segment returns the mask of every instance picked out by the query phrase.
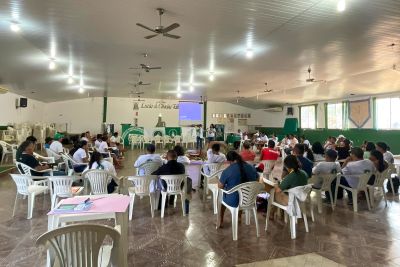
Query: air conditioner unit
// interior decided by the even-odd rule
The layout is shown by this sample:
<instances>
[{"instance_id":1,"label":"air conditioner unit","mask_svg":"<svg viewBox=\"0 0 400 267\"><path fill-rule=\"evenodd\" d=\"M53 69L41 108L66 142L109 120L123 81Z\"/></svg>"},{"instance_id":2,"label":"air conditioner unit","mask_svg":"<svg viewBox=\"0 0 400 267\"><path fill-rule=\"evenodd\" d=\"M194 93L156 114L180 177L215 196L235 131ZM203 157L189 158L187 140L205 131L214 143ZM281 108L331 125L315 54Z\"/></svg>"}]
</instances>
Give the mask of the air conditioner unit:
<instances>
[{"instance_id":1,"label":"air conditioner unit","mask_svg":"<svg viewBox=\"0 0 400 267\"><path fill-rule=\"evenodd\" d=\"M0 94L4 94L8 92L8 89L4 87L0 86Z\"/></svg>"},{"instance_id":2,"label":"air conditioner unit","mask_svg":"<svg viewBox=\"0 0 400 267\"><path fill-rule=\"evenodd\" d=\"M276 107L271 107L264 109L264 111L269 112L281 112L283 111L283 107L282 106L278 106Z\"/></svg>"}]
</instances>

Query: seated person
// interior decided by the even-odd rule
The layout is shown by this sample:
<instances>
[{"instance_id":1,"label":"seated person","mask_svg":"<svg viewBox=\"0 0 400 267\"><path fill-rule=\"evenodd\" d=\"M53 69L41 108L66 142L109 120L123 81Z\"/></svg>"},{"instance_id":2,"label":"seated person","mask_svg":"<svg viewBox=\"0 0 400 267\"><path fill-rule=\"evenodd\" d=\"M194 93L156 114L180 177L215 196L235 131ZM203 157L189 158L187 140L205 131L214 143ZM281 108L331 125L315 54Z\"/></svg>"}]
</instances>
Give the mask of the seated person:
<instances>
[{"instance_id":1,"label":"seated person","mask_svg":"<svg viewBox=\"0 0 400 267\"><path fill-rule=\"evenodd\" d=\"M317 162L326 160L324 155L325 151L320 142L314 142L312 146L312 150L314 157L314 161Z\"/></svg>"},{"instance_id":2,"label":"seated person","mask_svg":"<svg viewBox=\"0 0 400 267\"><path fill-rule=\"evenodd\" d=\"M25 147L22 147L22 144L24 144L24 142L17 148L16 155L16 161L20 161L21 156L25 149ZM33 145L35 149L36 145L37 139L33 136L28 136L25 141L31 142Z\"/></svg>"},{"instance_id":3,"label":"seated person","mask_svg":"<svg viewBox=\"0 0 400 267\"><path fill-rule=\"evenodd\" d=\"M102 138L103 137L102 134L97 134L96 139L94 145L95 143L95 148L98 149L99 149L101 142L103 141Z\"/></svg>"},{"instance_id":4,"label":"seated person","mask_svg":"<svg viewBox=\"0 0 400 267\"><path fill-rule=\"evenodd\" d=\"M45 140L44 148L46 149L50 149L50 146L53 141L53 138L49 137L46 137Z\"/></svg>"},{"instance_id":5,"label":"seated person","mask_svg":"<svg viewBox=\"0 0 400 267\"><path fill-rule=\"evenodd\" d=\"M342 166L342 170L343 176L341 177L340 184L344 185L348 187L355 187L358 183L358 176L363 174L367 172L373 173L375 171L375 167L373 163L369 159L365 160L363 157L363 150L359 147L355 147L351 149L350 155L345 161ZM348 196L349 200L349 204L351 205L353 204L352 199L352 195L351 191L347 191ZM338 199L343 198L343 188L339 188L338 195Z\"/></svg>"},{"instance_id":6,"label":"seated person","mask_svg":"<svg viewBox=\"0 0 400 267\"><path fill-rule=\"evenodd\" d=\"M340 145L336 146L336 150L338 151L338 160L341 160L346 159L350 156L351 144L350 140L346 139L344 139L343 142L340 143Z\"/></svg>"},{"instance_id":7,"label":"seated person","mask_svg":"<svg viewBox=\"0 0 400 267\"><path fill-rule=\"evenodd\" d=\"M364 159L369 159L370 157L371 150L372 151L376 149L376 148L374 143L372 142L364 141L366 142L364 146L362 146L362 148L364 151Z\"/></svg>"},{"instance_id":8,"label":"seated person","mask_svg":"<svg viewBox=\"0 0 400 267\"><path fill-rule=\"evenodd\" d=\"M275 188L275 202L276 202L282 205L288 205L288 195L282 191L296 187L301 186L307 185L308 181L308 176L306 172L300 169L300 163L297 157L293 155L290 155L284 158L284 166L287 171L287 175L285 176L280 184L273 187L267 184L265 186L266 191L269 192L273 188ZM273 216L273 212L271 210L271 220Z\"/></svg>"},{"instance_id":9,"label":"seated person","mask_svg":"<svg viewBox=\"0 0 400 267\"><path fill-rule=\"evenodd\" d=\"M374 165L377 172L381 173L386 170L389 166L388 162L385 161L384 158L383 154L380 151L376 150L372 150L370 153L369 159ZM369 185L373 185L375 181L375 175L371 175L371 176L368 182Z\"/></svg>"},{"instance_id":10,"label":"seated person","mask_svg":"<svg viewBox=\"0 0 400 267\"><path fill-rule=\"evenodd\" d=\"M83 163L89 163L89 158L87 141L83 140L81 140L78 144L76 151L73 154L73 160L79 164L74 164L73 169L74 167L74 171L80 173L84 171L87 166L88 165Z\"/></svg>"},{"instance_id":11,"label":"seated person","mask_svg":"<svg viewBox=\"0 0 400 267\"><path fill-rule=\"evenodd\" d=\"M63 146L61 142L63 137L63 135L59 133L56 133L54 137L54 139L49 148L50 149L57 154L60 154L64 152Z\"/></svg>"},{"instance_id":12,"label":"seated person","mask_svg":"<svg viewBox=\"0 0 400 267\"><path fill-rule=\"evenodd\" d=\"M241 158L242 156L243 161L254 161L256 156L255 152L250 149L250 143L246 141L243 144L243 149L240 153Z\"/></svg>"},{"instance_id":13,"label":"seated person","mask_svg":"<svg viewBox=\"0 0 400 267\"><path fill-rule=\"evenodd\" d=\"M336 137L332 136L329 136L326 141L324 145L324 149L326 150L331 149L335 149L336 147Z\"/></svg>"},{"instance_id":14,"label":"seated person","mask_svg":"<svg viewBox=\"0 0 400 267\"><path fill-rule=\"evenodd\" d=\"M89 140L86 136L86 133L81 133L80 140L80 141L84 141L89 142Z\"/></svg>"},{"instance_id":15,"label":"seated person","mask_svg":"<svg viewBox=\"0 0 400 267\"><path fill-rule=\"evenodd\" d=\"M289 155L294 148L296 144L297 145L299 143L297 138L292 134L289 134L288 137L288 144L287 148L284 149L286 150L284 150L287 155Z\"/></svg>"},{"instance_id":16,"label":"seated person","mask_svg":"<svg viewBox=\"0 0 400 267\"><path fill-rule=\"evenodd\" d=\"M85 171L94 169L103 170L107 171L116 176L117 174L113 164L106 160L104 160L102 154L96 151L94 151L91 156L89 163L86 167ZM108 185L107 188L107 192L112 194L115 190L116 185L117 187L117 183L112 179Z\"/></svg>"},{"instance_id":17,"label":"seated person","mask_svg":"<svg viewBox=\"0 0 400 267\"><path fill-rule=\"evenodd\" d=\"M107 136L103 135L98 149L96 150L102 154L104 158L108 158L110 154L109 155L110 150L107 143L108 138ZM112 156L113 160L114 163L117 168L121 168L122 167L121 162L118 158L116 154L115 155L115 150L110 149L113 150L112 151L111 158Z\"/></svg>"},{"instance_id":18,"label":"seated person","mask_svg":"<svg viewBox=\"0 0 400 267\"><path fill-rule=\"evenodd\" d=\"M320 161L312 170L312 174L317 175L317 179L314 183L313 187L316 188L320 188L323 182L322 179L318 179L318 175L323 175L327 174L340 173L341 169L340 165L337 161L336 163L337 155L337 151L332 149L330 149L326 151L325 156L325 161ZM336 179L331 183L335 186L336 186ZM328 200L329 196L329 193L324 195L328 196L327 197Z\"/></svg>"},{"instance_id":19,"label":"seated person","mask_svg":"<svg viewBox=\"0 0 400 267\"><path fill-rule=\"evenodd\" d=\"M309 147L309 145L305 144L303 144L305 152L303 156L308 159L312 162L316 161L315 160L314 155L312 151Z\"/></svg>"},{"instance_id":20,"label":"seated person","mask_svg":"<svg viewBox=\"0 0 400 267\"><path fill-rule=\"evenodd\" d=\"M309 139L308 141L304 135L302 136L300 136L300 143L306 145L310 147L311 146L311 142L310 144Z\"/></svg>"},{"instance_id":21,"label":"seated person","mask_svg":"<svg viewBox=\"0 0 400 267\"><path fill-rule=\"evenodd\" d=\"M179 163L186 164L190 164L190 159L186 156L185 156L183 147L179 145L176 145L173 150L176 152L177 156L177 162Z\"/></svg>"},{"instance_id":22,"label":"seated person","mask_svg":"<svg viewBox=\"0 0 400 267\"><path fill-rule=\"evenodd\" d=\"M177 175L181 174L185 174L185 166L181 163L177 162L177 153L173 150L169 150L167 153L167 163L162 165L157 170L152 173L152 175L172 175L176 174ZM169 204L172 205L174 204L174 196L170 196L169 199ZM164 191L167 186L166 182L162 180L161 179L161 184ZM161 208L161 199L160 197L159 208ZM182 188L184 182L183 182L181 186Z\"/></svg>"},{"instance_id":23,"label":"seated person","mask_svg":"<svg viewBox=\"0 0 400 267\"><path fill-rule=\"evenodd\" d=\"M389 151L390 149L386 143L382 142L377 142L376 145L376 150L380 151L383 155L385 161L391 164L395 163L394 162L394 158L393 154Z\"/></svg>"},{"instance_id":24,"label":"seated person","mask_svg":"<svg viewBox=\"0 0 400 267\"><path fill-rule=\"evenodd\" d=\"M242 183L254 181L258 181L258 173L252 165L246 163L237 152L233 151L229 151L227 154L227 159L230 165L222 172L220 179L218 183L218 187L225 190L229 190L238 185ZM239 194L236 192L232 194L223 194L223 201L227 204L232 207L237 207L239 204ZM226 208L224 205L221 205L220 221L220 225L217 227L222 227L223 223L223 219ZM240 219L240 213L239 216Z\"/></svg>"},{"instance_id":25,"label":"seated person","mask_svg":"<svg viewBox=\"0 0 400 267\"><path fill-rule=\"evenodd\" d=\"M220 151L221 146L219 143L211 142L210 141L211 149L209 145L209 149L207 151L207 163L221 163L226 161L226 156L222 153Z\"/></svg>"},{"instance_id":26,"label":"seated person","mask_svg":"<svg viewBox=\"0 0 400 267\"><path fill-rule=\"evenodd\" d=\"M276 150L275 149L275 143L272 139L268 141L268 147L262 149L260 157L260 161L265 160L277 160L280 154L280 152Z\"/></svg>"},{"instance_id":27,"label":"seated person","mask_svg":"<svg viewBox=\"0 0 400 267\"><path fill-rule=\"evenodd\" d=\"M303 144L296 144L293 150L293 155L295 155L299 161L300 163L300 168L306 172L309 178L312 174L313 162L308 159L304 157L304 152L305 152Z\"/></svg>"},{"instance_id":28,"label":"seated person","mask_svg":"<svg viewBox=\"0 0 400 267\"><path fill-rule=\"evenodd\" d=\"M163 161L160 155L155 153L156 148L155 148L154 144L149 144L146 149L147 151L148 152L144 155L140 155L134 164L135 169L136 168L139 168L138 174L141 175L145 175L144 170L140 168L139 167L145 163L148 162L157 162L161 165Z\"/></svg>"},{"instance_id":29,"label":"seated person","mask_svg":"<svg viewBox=\"0 0 400 267\"><path fill-rule=\"evenodd\" d=\"M123 148L121 144L121 139L118 135L118 132L114 132L114 133L110 138L110 148L112 148L115 154L118 155L123 151Z\"/></svg>"}]
</instances>

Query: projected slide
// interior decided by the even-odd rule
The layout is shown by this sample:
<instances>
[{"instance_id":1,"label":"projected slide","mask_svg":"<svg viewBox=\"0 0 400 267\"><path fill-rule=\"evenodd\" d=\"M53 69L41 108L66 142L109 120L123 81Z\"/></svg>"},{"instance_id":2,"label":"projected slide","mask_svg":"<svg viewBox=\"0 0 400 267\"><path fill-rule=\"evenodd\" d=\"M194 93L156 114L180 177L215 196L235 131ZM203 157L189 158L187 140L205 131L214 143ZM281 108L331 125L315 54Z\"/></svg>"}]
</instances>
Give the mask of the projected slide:
<instances>
[{"instance_id":1,"label":"projected slide","mask_svg":"<svg viewBox=\"0 0 400 267\"><path fill-rule=\"evenodd\" d=\"M203 114L202 107L203 109L202 104L201 104L194 102L180 102L179 105L179 121L199 121L199 123L202 119L202 112Z\"/></svg>"}]
</instances>

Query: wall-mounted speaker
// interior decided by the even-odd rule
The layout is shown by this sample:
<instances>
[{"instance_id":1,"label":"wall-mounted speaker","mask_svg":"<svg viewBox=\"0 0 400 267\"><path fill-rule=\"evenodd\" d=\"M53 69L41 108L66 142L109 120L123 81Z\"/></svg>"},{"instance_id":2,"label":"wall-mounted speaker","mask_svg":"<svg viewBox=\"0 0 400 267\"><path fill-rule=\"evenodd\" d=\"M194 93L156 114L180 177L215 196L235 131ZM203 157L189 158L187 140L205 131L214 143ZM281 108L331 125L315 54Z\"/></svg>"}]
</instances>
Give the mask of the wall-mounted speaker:
<instances>
[{"instance_id":1,"label":"wall-mounted speaker","mask_svg":"<svg viewBox=\"0 0 400 267\"><path fill-rule=\"evenodd\" d=\"M21 108L27 107L28 99L26 98L20 98L19 105L19 107L23 107Z\"/></svg>"},{"instance_id":2,"label":"wall-mounted speaker","mask_svg":"<svg viewBox=\"0 0 400 267\"><path fill-rule=\"evenodd\" d=\"M293 115L293 107L287 107L287 115Z\"/></svg>"}]
</instances>

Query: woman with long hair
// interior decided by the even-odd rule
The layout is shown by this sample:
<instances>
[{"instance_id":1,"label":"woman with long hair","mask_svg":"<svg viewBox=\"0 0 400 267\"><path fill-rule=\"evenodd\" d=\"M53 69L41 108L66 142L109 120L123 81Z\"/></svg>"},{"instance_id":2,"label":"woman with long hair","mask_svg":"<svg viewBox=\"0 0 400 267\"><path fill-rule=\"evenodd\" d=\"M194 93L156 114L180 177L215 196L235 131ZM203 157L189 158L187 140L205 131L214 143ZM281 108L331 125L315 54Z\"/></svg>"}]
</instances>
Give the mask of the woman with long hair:
<instances>
[{"instance_id":1,"label":"woman with long hair","mask_svg":"<svg viewBox=\"0 0 400 267\"><path fill-rule=\"evenodd\" d=\"M380 151L376 150L372 150L370 153L369 160L372 161L375 167L377 172L381 173L387 169L389 165L388 164L384 159L383 155ZM375 175L371 175L371 176L368 182L369 185L373 185L375 181Z\"/></svg>"},{"instance_id":2,"label":"woman with long hair","mask_svg":"<svg viewBox=\"0 0 400 267\"><path fill-rule=\"evenodd\" d=\"M258 173L253 166L245 162L241 157L236 151L229 151L227 154L227 161L229 162L229 166L222 172L220 179L218 183L218 187L225 190L229 190L238 185L242 183L253 181L257 181L258 177ZM224 202L230 206L235 207L239 206L239 195L237 192L232 194L224 194L223 198ZM222 227L223 222L223 218L226 207L221 205L220 223L219 227ZM240 221L240 214L239 219Z\"/></svg>"},{"instance_id":3,"label":"woman with long hair","mask_svg":"<svg viewBox=\"0 0 400 267\"><path fill-rule=\"evenodd\" d=\"M317 161L323 161L325 160L324 155L325 151L321 143L317 141L312 144L312 151L314 156L314 160Z\"/></svg>"},{"instance_id":4,"label":"woman with long hair","mask_svg":"<svg viewBox=\"0 0 400 267\"><path fill-rule=\"evenodd\" d=\"M94 151L91 156L89 163L85 171L97 169L98 170L104 170L116 176L117 174L113 164L106 160L104 160L102 154L96 151ZM114 192L115 188L118 184L112 179L110 183L108 184L107 189L108 193L110 193Z\"/></svg>"}]
</instances>

